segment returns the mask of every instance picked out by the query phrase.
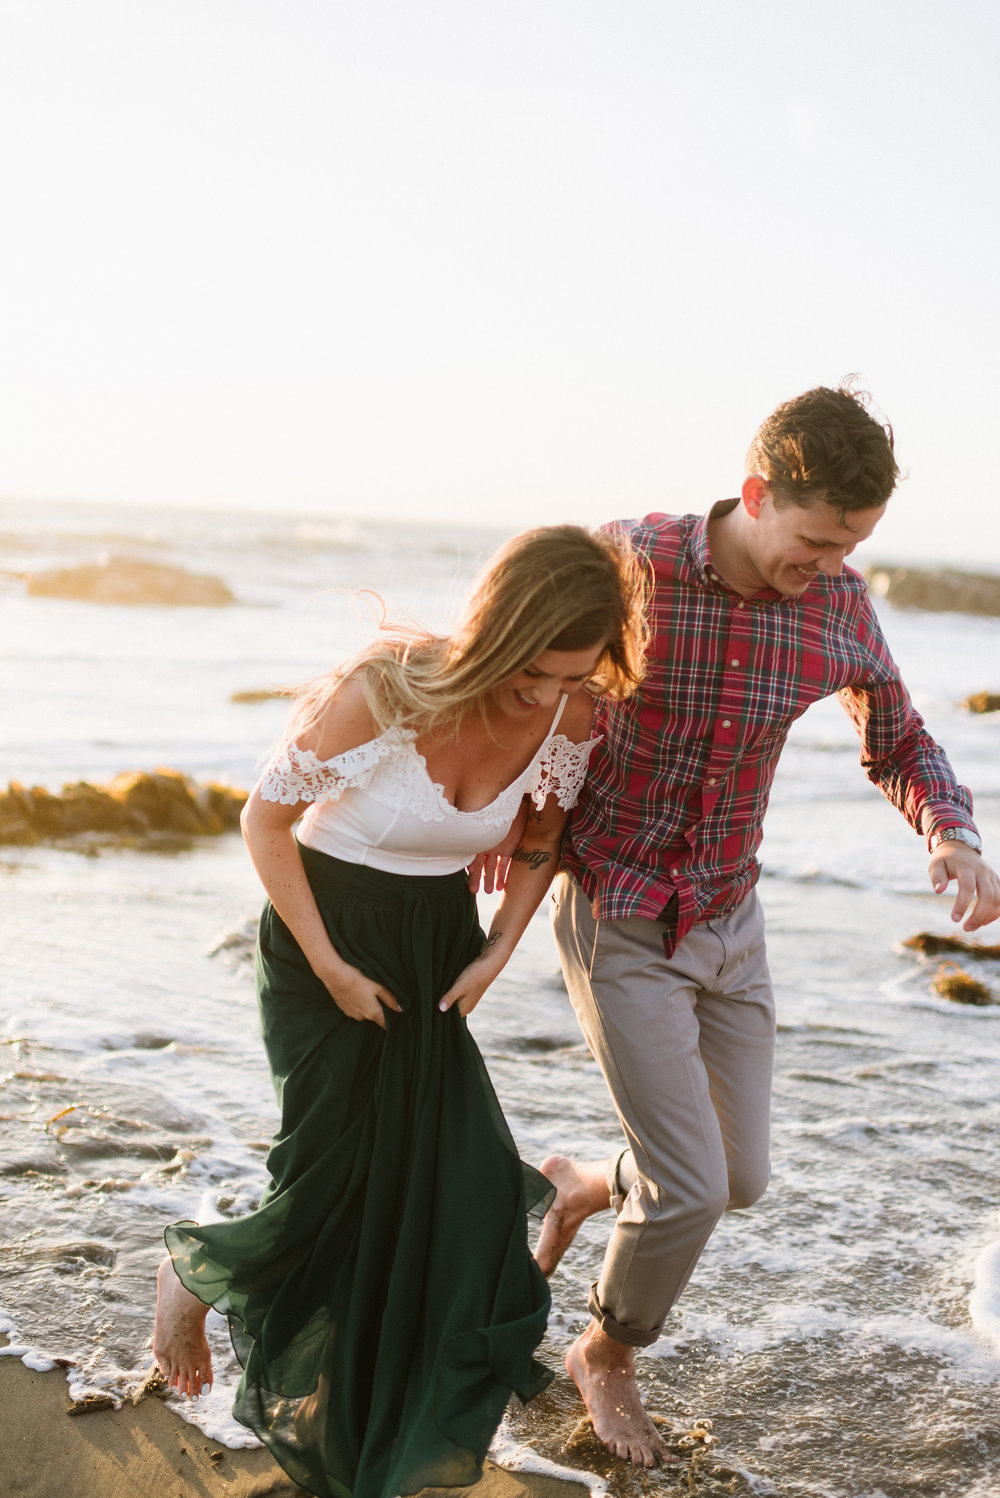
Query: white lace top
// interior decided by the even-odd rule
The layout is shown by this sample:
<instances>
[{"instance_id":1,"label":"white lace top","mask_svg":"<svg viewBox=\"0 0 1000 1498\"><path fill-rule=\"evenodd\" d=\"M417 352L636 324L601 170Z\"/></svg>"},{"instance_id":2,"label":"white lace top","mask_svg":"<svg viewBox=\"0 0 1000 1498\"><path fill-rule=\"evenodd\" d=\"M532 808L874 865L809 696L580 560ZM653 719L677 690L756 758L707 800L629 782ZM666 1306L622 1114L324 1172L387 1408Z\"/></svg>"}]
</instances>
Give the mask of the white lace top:
<instances>
[{"instance_id":1,"label":"white lace top","mask_svg":"<svg viewBox=\"0 0 1000 1498\"><path fill-rule=\"evenodd\" d=\"M415 731L393 726L368 742L325 761L292 743L281 750L266 769L259 786L262 799L286 805L309 803L296 834L304 845L337 858L390 872L432 875L453 873L466 867L478 853L496 845L511 826L523 796L529 795L539 809L551 793L563 809L574 807L585 777L590 754L598 738L578 744L555 732L566 698L562 700L548 735L525 770L486 807L472 812L461 812L447 800L442 786L431 781L423 756L414 748Z\"/></svg>"}]
</instances>

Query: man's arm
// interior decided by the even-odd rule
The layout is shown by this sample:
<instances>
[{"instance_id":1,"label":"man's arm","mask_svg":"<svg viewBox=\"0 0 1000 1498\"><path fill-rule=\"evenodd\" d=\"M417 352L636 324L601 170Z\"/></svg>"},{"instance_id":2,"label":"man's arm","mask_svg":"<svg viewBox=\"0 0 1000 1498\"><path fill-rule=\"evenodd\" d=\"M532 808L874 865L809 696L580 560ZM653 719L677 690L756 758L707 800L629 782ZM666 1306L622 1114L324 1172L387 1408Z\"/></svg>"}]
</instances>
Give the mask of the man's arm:
<instances>
[{"instance_id":1,"label":"man's arm","mask_svg":"<svg viewBox=\"0 0 1000 1498\"><path fill-rule=\"evenodd\" d=\"M953 880L958 885L951 919L962 921L966 931L974 931L1000 917L1000 878L981 856L981 842L972 814L972 798L967 788L959 784L945 752L929 734L906 689L868 601L858 638L872 659L871 677L866 684L847 688L838 694L861 739L861 762L867 776L926 839L930 851L929 876L935 892L944 893ZM948 832L958 832L957 838L947 838Z\"/></svg>"}]
</instances>

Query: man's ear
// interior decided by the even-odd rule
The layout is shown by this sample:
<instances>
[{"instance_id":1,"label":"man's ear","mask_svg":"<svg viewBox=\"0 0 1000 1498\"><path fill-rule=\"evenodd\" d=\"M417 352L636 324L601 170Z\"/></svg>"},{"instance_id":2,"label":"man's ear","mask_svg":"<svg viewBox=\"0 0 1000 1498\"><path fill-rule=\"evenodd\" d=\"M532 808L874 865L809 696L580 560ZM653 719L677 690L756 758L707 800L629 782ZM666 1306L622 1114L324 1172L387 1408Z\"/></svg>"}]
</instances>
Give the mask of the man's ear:
<instances>
[{"instance_id":1,"label":"man's ear","mask_svg":"<svg viewBox=\"0 0 1000 1498\"><path fill-rule=\"evenodd\" d=\"M741 492L743 508L754 519L758 518L765 497L769 491L767 481L759 474L754 473L747 475L743 483Z\"/></svg>"}]
</instances>

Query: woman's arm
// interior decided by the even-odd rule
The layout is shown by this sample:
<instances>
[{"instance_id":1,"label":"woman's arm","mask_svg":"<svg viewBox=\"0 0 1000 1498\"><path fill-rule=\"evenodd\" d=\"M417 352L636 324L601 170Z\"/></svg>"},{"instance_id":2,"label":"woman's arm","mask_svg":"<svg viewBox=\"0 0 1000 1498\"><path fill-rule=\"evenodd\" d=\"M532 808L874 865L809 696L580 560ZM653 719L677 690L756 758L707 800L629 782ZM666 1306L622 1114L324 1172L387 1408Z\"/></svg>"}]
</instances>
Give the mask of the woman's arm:
<instances>
[{"instance_id":1,"label":"woman's arm","mask_svg":"<svg viewBox=\"0 0 1000 1498\"><path fill-rule=\"evenodd\" d=\"M335 1003L351 1019L372 1021L385 1029L383 1005L399 1012L400 1007L394 995L342 959L331 941L310 888L291 828L306 808L302 802L289 806L263 799L259 782L245 805L240 823L252 860L274 909L291 931L316 976L323 982ZM318 725L298 740L299 748L312 750L326 760L375 738L377 732L358 682L348 680L338 692Z\"/></svg>"},{"instance_id":2,"label":"woman's arm","mask_svg":"<svg viewBox=\"0 0 1000 1498\"><path fill-rule=\"evenodd\" d=\"M496 909L483 951L463 972L438 1003L444 1012L457 1003L461 1015L469 1014L508 961L557 871L560 848L570 810L560 807L555 795L549 794L541 811L529 803L527 818L518 844L511 856L502 895ZM581 692L569 700L560 725L560 734L580 744L588 738L593 714L593 699Z\"/></svg>"},{"instance_id":3,"label":"woman's arm","mask_svg":"<svg viewBox=\"0 0 1000 1498\"><path fill-rule=\"evenodd\" d=\"M559 850L568 814L559 807L554 797L549 795L542 811L531 809L519 844L512 854L504 889L494 915L484 950L463 972L438 1003L444 1012L456 1003L463 1016L469 1014L506 964L550 884L558 865Z\"/></svg>"}]
</instances>

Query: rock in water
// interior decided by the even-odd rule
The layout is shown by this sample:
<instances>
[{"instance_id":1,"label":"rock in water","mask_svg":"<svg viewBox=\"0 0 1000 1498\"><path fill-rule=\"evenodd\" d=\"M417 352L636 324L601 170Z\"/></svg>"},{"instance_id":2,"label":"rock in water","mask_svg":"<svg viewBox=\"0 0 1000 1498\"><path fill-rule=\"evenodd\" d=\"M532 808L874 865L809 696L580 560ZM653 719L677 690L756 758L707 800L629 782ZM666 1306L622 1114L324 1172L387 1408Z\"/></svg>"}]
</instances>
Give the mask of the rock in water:
<instances>
[{"instance_id":1,"label":"rock in water","mask_svg":"<svg viewBox=\"0 0 1000 1498\"><path fill-rule=\"evenodd\" d=\"M197 783L172 768L155 771L122 773L104 787L83 782L67 785L57 794L39 787L26 787L14 782L0 792L0 844L26 844L98 834L115 839L146 838L165 833L183 837L221 834L238 828L240 814L247 792L217 783Z\"/></svg>"},{"instance_id":2,"label":"rock in water","mask_svg":"<svg viewBox=\"0 0 1000 1498\"><path fill-rule=\"evenodd\" d=\"M936 612L956 612L1000 617L1000 576L968 572L957 569L931 569L876 566L869 569L866 575L871 591L896 606Z\"/></svg>"},{"instance_id":3,"label":"rock in water","mask_svg":"<svg viewBox=\"0 0 1000 1498\"><path fill-rule=\"evenodd\" d=\"M289 697L291 693L287 688L270 688L237 690L230 693L229 700L232 704L243 705L253 705Z\"/></svg>"},{"instance_id":4,"label":"rock in water","mask_svg":"<svg viewBox=\"0 0 1000 1498\"><path fill-rule=\"evenodd\" d=\"M115 556L76 566L27 575L27 588L30 595L125 606L220 607L235 602L234 594L222 580L210 575L193 573L181 568L124 556Z\"/></svg>"},{"instance_id":5,"label":"rock in water","mask_svg":"<svg viewBox=\"0 0 1000 1498\"><path fill-rule=\"evenodd\" d=\"M1000 693L992 693L983 691L970 695L962 704L968 711L980 714L1000 711Z\"/></svg>"},{"instance_id":6,"label":"rock in water","mask_svg":"<svg viewBox=\"0 0 1000 1498\"><path fill-rule=\"evenodd\" d=\"M970 958L981 958L987 960L1000 960L1000 944L989 945L978 941L969 941L962 938L936 934L927 932L920 932L900 943L905 948L916 951L923 956L936 955L945 952L960 952Z\"/></svg>"},{"instance_id":7,"label":"rock in water","mask_svg":"<svg viewBox=\"0 0 1000 1498\"><path fill-rule=\"evenodd\" d=\"M988 987L978 980L973 978L954 963L943 963L939 969L938 973L931 986L941 996L955 1003L983 1006L994 1003L993 995Z\"/></svg>"}]
</instances>

